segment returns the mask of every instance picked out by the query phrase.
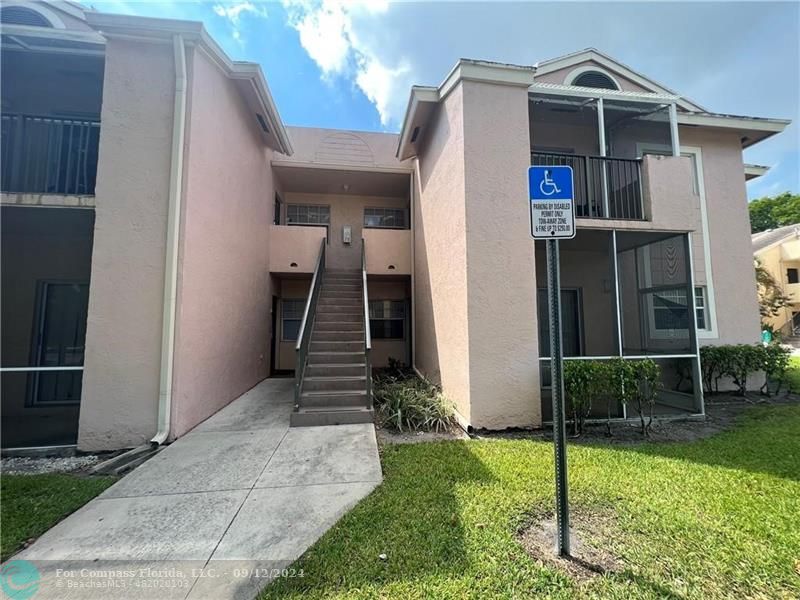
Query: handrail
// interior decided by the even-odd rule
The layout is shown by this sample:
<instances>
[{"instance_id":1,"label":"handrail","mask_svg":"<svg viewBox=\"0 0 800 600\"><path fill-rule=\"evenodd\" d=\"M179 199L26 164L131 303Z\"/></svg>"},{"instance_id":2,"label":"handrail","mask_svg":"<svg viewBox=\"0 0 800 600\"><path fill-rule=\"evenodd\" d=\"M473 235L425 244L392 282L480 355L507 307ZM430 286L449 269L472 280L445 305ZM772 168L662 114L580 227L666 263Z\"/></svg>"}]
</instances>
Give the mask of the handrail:
<instances>
[{"instance_id":1,"label":"handrail","mask_svg":"<svg viewBox=\"0 0 800 600\"><path fill-rule=\"evenodd\" d=\"M316 313L316 307L322 280L322 273L325 267L326 237L321 240L320 250L308 294L295 346L296 355L295 366L295 410L299 410L301 390L307 361L307 357L314 317ZM312 324L309 324L309 315L311 315Z\"/></svg>"},{"instance_id":2,"label":"handrail","mask_svg":"<svg viewBox=\"0 0 800 600\"><path fill-rule=\"evenodd\" d=\"M372 386L371 357L371 333L369 315L369 304L367 282L366 253L365 248L365 241L362 237L361 269L362 273L363 308L365 339L365 362L366 392L369 409L373 407Z\"/></svg>"},{"instance_id":3,"label":"handrail","mask_svg":"<svg viewBox=\"0 0 800 600\"><path fill-rule=\"evenodd\" d=\"M572 167L574 180L574 199L577 217L606 219L645 220L645 216L642 186L642 158L619 158L612 156L595 156L563 153L531 151L531 163L539 165L566 165Z\"/></svg>"}]
</instances>

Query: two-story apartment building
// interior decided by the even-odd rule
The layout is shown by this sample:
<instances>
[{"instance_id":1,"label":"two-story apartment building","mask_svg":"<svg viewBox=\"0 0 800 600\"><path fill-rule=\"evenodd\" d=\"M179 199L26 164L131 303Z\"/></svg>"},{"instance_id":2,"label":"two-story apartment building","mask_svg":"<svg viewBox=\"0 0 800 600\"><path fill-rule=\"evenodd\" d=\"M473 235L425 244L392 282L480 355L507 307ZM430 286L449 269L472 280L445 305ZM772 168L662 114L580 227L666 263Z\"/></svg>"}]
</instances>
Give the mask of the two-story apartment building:
<instances>
[{"instance_id":1,"label":"two-story apartment building","mask_svg":"<svg viewBox=\"0 0 800 600\"><path fill-rule=\"evenodd\" d=\"M759 332L741 150L783 130L788 121L715 114L597 51L587 50L527 67L461 59L439 87L413 87L400 135L285 127L258 64L231 61L198 23L105 14L68 2L4 2L2 6L2 409L4 446L71 444L89 450L127 447L177 438L266 377L295 372L295 426L371 420L370 371L395 358L442 385L466 428L536 427L549 419L549 368L544 299L544 249L529 237L526 171L529 164L571 164L578 193L578 236L561 244L565 350L569 359L653 356L663 368L664 384L658 408L664 414L704 414L697 373L699 344L757 341Z\"/></svg>"},{"instance_id":2,"label":"two-story apartment building","mask_svg":"<svg viewBox=\"0 0 800 600\"><path fill-rule=\"evenodd\" d=\"M782 339L795 341L800 330L800 224L794 224L752 234L752 247L754 258L757 262L773 279L788 298L787 305L778 310L776 315L764 317L763 321L782 336Z\"/></svg>"}]
</instances>

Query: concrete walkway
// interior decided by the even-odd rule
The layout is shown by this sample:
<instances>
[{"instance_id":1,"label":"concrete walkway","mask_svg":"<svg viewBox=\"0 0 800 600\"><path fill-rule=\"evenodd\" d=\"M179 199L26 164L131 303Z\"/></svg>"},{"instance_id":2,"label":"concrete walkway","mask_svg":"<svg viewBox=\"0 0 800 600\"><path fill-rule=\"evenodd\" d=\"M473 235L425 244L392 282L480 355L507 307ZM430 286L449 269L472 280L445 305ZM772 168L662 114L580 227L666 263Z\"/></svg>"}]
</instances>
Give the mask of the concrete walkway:
<instances>
[{"instance_id":1,"label":"concrete walkway","mask_svg":"<svg viewBox=\"0 0 800 600\"><path fill-rule=\"evenodd\" d=\"M151 598L208 599L251 598L281 569L285 569L344 514L378 485L382 478L374 428L371 424L289 429L293 380L269 378L194 429L42 536L32 546L13 558L33 561L43 577L36 598ZM289 570L280 576L302 576Z\"/></svg>"}]
</instances>

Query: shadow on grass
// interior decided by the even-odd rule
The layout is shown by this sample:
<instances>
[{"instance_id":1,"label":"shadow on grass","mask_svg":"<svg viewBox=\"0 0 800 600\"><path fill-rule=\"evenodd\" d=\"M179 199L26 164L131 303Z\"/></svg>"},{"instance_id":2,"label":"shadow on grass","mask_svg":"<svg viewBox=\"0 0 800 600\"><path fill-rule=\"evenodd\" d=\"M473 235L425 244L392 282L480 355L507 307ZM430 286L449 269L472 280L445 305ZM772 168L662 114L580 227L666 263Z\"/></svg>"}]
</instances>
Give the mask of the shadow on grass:
<instances>
[{"instance_id":1,"label":"shadow on grass","mask_svg":"<svg viewBox=\"0 0 800 600\"><path fill-rule=\"evenodd\" d=\"M312 589L317 596L332 592L380 587L393 581L422 579L429 575L458 577L469 567L457 488L463 484L489 484L495 479L465 442L445 442L449 445L446 454L436 450L440 443L420 444L409 447L387 446L381 450L385 476L384 483L339 522L335 528L323 536L294 566L304 570L304 578L276 580L263 591L261 598L300 596Z\"/></svg>"},{"instance_id":2,"label":"shadow on grass","mask_svg":"<svg viewBox=\"0 0 800 600\"><path fill-rule=\"evenodd\" d=\"M789 405L774 405L753 407L740 416L731 429L694 442L655 442L643 438L641 444L623 444L618 445L595 442L580 443L579 446L628 452L634 452L648 456L667 458L755 473L764 474L800 482L800 404Z\"/></svg>"}]
</instances>

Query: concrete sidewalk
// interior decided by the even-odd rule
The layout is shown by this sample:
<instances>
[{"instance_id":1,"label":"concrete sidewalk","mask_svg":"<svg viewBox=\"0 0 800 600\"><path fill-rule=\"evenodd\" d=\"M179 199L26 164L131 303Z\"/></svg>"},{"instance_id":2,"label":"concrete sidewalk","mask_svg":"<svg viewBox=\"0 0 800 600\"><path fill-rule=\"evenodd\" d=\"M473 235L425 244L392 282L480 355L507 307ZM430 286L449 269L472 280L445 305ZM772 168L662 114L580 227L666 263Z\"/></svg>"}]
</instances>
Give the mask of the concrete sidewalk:
<instances>
[{"instance_id":1,"label":"concrete sidewalk","mask_svg":"<svg viewBox=\"0 0 800 600\"><path fill-rule=\"evenodd\" d=\"M207 598L211 599L252 598L280 569L285 569L344 514L378 485L382 478L374 427L370 424L288 429L293 399L293 379L267 379L137 469L48 532L14 559L31 560L42 573L38 598ZM298 572L284 571L279 576L303 576Z\"/></svg>"}]
</instances>

